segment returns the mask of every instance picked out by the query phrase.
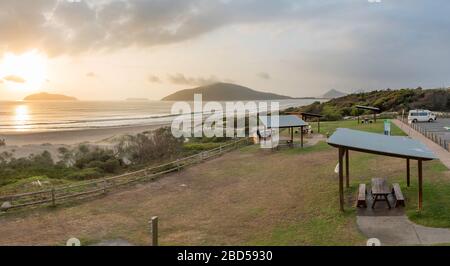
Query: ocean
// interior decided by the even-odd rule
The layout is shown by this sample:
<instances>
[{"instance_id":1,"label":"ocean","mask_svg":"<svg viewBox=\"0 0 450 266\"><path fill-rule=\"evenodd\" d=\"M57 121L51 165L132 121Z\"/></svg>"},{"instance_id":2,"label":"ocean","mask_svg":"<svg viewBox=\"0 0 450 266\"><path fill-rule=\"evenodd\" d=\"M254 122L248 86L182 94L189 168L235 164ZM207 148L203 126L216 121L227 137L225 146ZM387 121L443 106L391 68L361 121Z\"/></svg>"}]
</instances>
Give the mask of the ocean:
<instances>
[{"instance_id":1,"label":"ocean","mask_svg":"<svg viewBox=\"0 0 450 266\"><path fill-rule=\"evenodd\" d=\"M135 126L142 125L158 125L169 124L175 116L171 114L171 109L174 102L160 101L73 101L69 102L25 101L0 101L0 133L25 132L41 132L74 130L115 127ZM277 100L281 109L291 107L308 105L318 99L291 99L289 100Z\"/></svg>"}]
</instances>

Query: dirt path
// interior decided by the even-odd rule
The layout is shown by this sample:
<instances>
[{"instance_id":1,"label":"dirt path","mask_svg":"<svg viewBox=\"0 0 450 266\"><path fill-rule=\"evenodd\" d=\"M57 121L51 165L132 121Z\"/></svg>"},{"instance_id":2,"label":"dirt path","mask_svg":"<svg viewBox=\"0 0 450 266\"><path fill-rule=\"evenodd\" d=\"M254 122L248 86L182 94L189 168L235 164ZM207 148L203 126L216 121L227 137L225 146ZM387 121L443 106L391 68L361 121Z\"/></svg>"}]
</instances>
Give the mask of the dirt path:
<instances>
[{"instance_id":1,"label":"dirt path","mask_svg":"<svg viewBox=\"0 0 450 266\"><path fill-rule=\"evenodd\" d=\"M304 139L306 140L306 142L305 146L313 146L317 144L318 142L322 141L326 141L327 139L324 135L320 134L313 134L312 137Z\"/></svg>"}]
</instances>

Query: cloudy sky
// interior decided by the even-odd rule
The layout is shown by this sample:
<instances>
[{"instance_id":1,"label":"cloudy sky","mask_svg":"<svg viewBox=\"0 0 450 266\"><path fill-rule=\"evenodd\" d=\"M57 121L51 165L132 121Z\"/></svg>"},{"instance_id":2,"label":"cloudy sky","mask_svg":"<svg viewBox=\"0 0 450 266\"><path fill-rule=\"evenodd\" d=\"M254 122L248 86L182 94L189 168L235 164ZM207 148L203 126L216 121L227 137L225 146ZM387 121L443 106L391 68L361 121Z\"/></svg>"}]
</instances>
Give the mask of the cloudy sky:
<instances>
[{"instance_id":1,"label":"cloudy sky","mask_svg":"<svg viewBox=\"0 0 450 266\"><path fill-rule=\"evenodd\" d=\"M0 0L0 99L18 99L31 92L44 91L67 94L88 100L106 100L139 97L158 99L177 90L220 81L236 83L259 90L294 96L317 96L332 88L348 92L360 90L422 86L426 88L448 86L450 82L450 0L382 0L378 4L370 0L119 0Z\"/></svg>"}]
</instances>

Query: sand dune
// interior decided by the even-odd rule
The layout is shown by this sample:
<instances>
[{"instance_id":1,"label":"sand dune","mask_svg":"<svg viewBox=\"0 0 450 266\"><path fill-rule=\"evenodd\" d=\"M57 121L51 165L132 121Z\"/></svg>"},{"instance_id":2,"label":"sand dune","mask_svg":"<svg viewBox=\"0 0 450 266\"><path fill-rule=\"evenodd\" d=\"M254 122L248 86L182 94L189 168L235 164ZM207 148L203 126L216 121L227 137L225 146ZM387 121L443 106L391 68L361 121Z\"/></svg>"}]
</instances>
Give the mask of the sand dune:
<instances>
[{"instance_id":1,"label":"sand dune","mask_svg":"<svg viewBox=\"0 0 450 266\"><path fill-rule=\"evenodd\" d=\"M25 157L31 154L38 154L43 152L46 150L50 152L54 160L58 160L58 147L65 147L69 148L81 143L88 143L103 146L111 145L110 138L128 134L135 134L154 129L164 126L164 125L148 125L144 126L122 127L111 128L93 129L66 131L29 133L25 132L19 132L4 134L0 133L0 139L5 139L7 145L0 147L0 153L7 151L8 152L12 152L15 158Z\"/></svg>"}]
</instances>

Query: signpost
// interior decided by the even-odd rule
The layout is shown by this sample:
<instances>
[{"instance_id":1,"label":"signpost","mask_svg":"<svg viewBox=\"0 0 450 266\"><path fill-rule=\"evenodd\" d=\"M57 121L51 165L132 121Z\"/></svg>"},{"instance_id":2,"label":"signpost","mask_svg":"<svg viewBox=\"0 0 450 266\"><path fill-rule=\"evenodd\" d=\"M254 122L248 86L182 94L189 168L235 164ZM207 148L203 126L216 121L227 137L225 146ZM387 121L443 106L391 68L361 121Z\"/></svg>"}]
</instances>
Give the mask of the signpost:
<instances>
[{"instance_id":1,"label":"signpost","mask_svg":"<svg viewBox=\"0 0 450 266\"><path fill-rule=\"evenodd\" d=\"M387 120L384 120L384 135L389 135L387 136L391 135L391 123L389 119L385 119Z\"/></svg>"}]
</instances>

